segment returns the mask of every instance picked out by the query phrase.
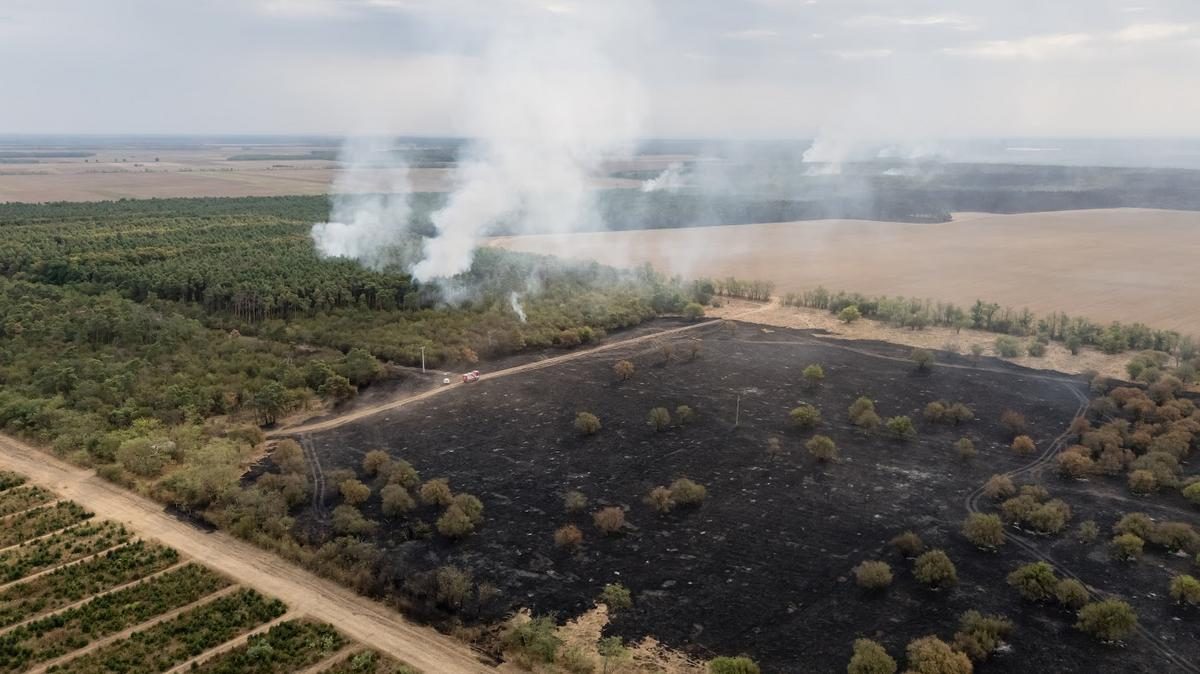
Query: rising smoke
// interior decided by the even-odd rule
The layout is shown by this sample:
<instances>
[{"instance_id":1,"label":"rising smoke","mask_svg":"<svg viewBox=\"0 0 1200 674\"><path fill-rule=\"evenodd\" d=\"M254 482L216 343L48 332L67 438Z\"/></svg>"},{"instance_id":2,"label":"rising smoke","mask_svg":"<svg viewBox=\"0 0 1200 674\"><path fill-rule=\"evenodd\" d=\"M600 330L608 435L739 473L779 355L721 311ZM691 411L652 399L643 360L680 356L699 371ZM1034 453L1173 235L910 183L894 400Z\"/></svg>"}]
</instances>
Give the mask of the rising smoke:
<instances>
[{"instance_id":1,"label":"rising smoke","mask_svg":"<svg viewBox=\"0 0 1200 674\"><path fill-rule=\"evenodd\" d=\"M593 182L607 158L630 155L642 129L643 95L637 80L613 60L610 38L643 12L595 13L599 8L547 15L540 20L494 31L482 53L480 65L458 120L470 142L462 151L452 179L453 187L443 208L431 214L435 234L420 241L407 269L420 281L451 278L468 270L482 238L502 225L509 232L565 232L599 227L601 218L595 207ZM340 180L330 221L313 227L313 237L322 254L349 257L375 267L400 247L407 233L409 188L401 169L390 172L392 195L383 197L348 192ZM351 177L369 156L355 150L347 153Z\"/></svg>"}]
</instances>

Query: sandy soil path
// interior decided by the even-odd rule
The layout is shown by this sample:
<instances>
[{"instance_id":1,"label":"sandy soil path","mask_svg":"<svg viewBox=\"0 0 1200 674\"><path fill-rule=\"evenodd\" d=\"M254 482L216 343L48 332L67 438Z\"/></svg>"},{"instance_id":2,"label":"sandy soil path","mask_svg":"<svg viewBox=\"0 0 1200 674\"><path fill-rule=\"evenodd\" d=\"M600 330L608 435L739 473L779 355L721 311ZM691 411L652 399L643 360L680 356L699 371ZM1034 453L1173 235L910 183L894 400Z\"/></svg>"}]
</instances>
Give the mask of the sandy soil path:
<instances>
[{"instance_id":1,"label":"sandy soil path","mask_svg":"<svg viewBox=\"0 0 1200 674\"><path fill-rule=\"evenodd\" d=\"M317 576L273 554L221 532L205 532L165 514L161 505L95 477L94 472L70 465L15 439L0 435L0 467L23 474L33 482L86 506L99 518L119 521L142 537L156 539L258 591L285 601L291 610L334 625L346 635L424 671L450 674L491 671L467 646L426 627L413 624L394 611Z\"/></svg>"}]
</instances>

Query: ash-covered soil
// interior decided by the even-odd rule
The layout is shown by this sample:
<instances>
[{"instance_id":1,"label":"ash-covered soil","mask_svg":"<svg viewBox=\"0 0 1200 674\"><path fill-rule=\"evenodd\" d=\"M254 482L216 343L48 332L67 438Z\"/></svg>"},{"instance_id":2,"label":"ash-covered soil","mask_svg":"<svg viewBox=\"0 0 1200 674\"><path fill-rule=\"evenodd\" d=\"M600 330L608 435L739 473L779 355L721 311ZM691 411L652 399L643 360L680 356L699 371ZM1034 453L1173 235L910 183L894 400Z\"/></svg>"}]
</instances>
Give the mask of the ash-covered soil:
<instances>
[{"instance_id":1,"label":"ash-covered soil","mask_svg":"<svg viewBox=\"0 0 1200 674\"><path fill-rule=\"evenodd\" d=\"M997 421L1006 408L1023 413L1040 450L1066 429L1079 407L1083 381L995 361L937 354L946 365L925 374L915 372L906 349L878 343L824 342L809 332L739 324L733 334L715 326L675 338L673 362L660 367L654 345L643 344L467 387L310 437L325 474L340 467L359 471L364 453L376 448L412 462L423 478L448 477L454 490L476 494L485 504L484 524L468 539L452 543L439 536L408 541L413 518L432 524L440 510L424 506L404 521L383 519L376 494L363 507L364 514L384 524L378 540L397 579L447 563L471 569L477 579L498 585L503 610L523 606L564 619L589 608L605 583L619 582L633 590L635 607L618 615L608 629L632 640L648 634L702 656L747 653L771 672L843 672L855 637L880 640L898 660L908 640L933 633L949 641L962 612L971 609L1004 614L1017 623L1010 647L981 666L985 672L1166 672L1171 666L1141 637L1122 647L1105 646L1071 628L1075 617L1058 608L1024 603L1004 579L1014 567L1033 560L1011 544L992 554L975 549L959 533L969 493L990 476L1029 463L1008 449L1009 434ZM1187 506L1161 497L1128 504L1127 492L1102 480L1065 483L1045 471L1034 476L1075 509L1071 525L1094 518L1103 531L1099 542L1084 546L1069 536L1037 539L1038 545L1093 586L1128 597L1152 632L1179 653L1200 661L1200 621L1195 612L1177 608L1165 595L1170 570L1184 571L1190 561L1153 552L1136 566L1111 561L1105 549L1109 526L1125 512L1142 509L1167 518ZM917 585L910 564L886 543L906 528L917 532L930 547L944 548L958 567L959 586L934 593ZM910 415L918 427L919 438L904 443L849 425L846 408L861 394L875 399L879 416ZM708 486L704 505L660 515L642 501L649 489L684 476ZM820 408L824 422L817 432L834 438L842 455L836 464L818 464L802 446L815 433L791 428L787 412L803 402ZM868 558L890 562L897 579L889 589L873 596L855 587L850 570ZM966 402L977 418L958 427L922 421L923 406L936 399ZM695 423L656 433L646 422L651 407L695 409ZM592 523L591 512L608 504L624 508L629 526L621 536L604 537ZM577 523L586 538L576 554L556 549L552 533L565 523ZM581 437L572 425L578 411L596 413L604 427L596 436ZM591 501L584 514L568 515L561 500L568 490L581 490ZM804 385L800 371L813 362L825 368L825 382L815 389ZM963 436L974 439L979 455L969 462L959 458L953 444ZM617 382L611 365L626 357L638 368L630 381ZM326 514L301 513L301 528L321 528L328 521ZM780 437L786 454L775 461L766 452L770 436ZM680 362L686 345L698 339L702 351L694 361ZM339 502L332 484L326 508ZM1151 510L1160 499L1167 511Z\"/></svg>"}]
</instances>

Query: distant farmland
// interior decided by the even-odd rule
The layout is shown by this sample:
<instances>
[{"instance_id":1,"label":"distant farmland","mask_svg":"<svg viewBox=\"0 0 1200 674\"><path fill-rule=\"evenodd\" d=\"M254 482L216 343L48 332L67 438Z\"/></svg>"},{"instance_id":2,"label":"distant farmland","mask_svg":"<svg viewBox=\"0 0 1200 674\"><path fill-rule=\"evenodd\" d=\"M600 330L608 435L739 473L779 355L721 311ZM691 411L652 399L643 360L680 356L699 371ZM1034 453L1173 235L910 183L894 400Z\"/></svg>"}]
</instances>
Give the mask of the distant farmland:
<instances>
[{"instance_id":1,"label":"distant farmland","mask_svg":"<svg viewBox=\"0 0 1200 674\"><path fill-rule=\"evenodd\" d=\"M1042 313L1058 310L1102 321L1140 321L1156 327L1200 334L1200 312L1195 311L1194 289L1200 285L1200 213L1141 209L1108 209L1008 215L958 214L950 223L916 224L841 220L826 220L698 228L500 237L492 244L515 250L593 259L622 267L650 263L660 270L691 276L734 276L774 281L777 294L805 290L818 286L866 293L926 297L966 304L982 299Z\"/></svg>"}]
</instances>

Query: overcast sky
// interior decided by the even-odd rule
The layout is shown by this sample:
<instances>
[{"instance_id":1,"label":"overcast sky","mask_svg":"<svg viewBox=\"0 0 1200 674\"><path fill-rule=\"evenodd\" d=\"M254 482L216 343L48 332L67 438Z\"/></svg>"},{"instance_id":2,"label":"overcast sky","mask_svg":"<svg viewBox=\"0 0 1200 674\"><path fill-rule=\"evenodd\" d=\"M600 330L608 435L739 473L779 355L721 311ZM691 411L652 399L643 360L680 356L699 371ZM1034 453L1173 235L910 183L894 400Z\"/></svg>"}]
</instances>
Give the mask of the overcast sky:
<instances>
[{"instance_id":1,"label":"overcast sky","mask_svg":"<svg viewBox=\"0 0 1200 674\"><path fill-rule=\"evenodd\" d=\"M517 35L588 34L588 48L598 49L617 71L635 82L643 136L805 137L824 132L888 138L990 135L1145 136L1200 136L1200 0L1182 0L621 0L0 0L0 133L348 133L374 131L420 134L460 134L490 42L499 31Z\"/></svg>"}]
</instances>

